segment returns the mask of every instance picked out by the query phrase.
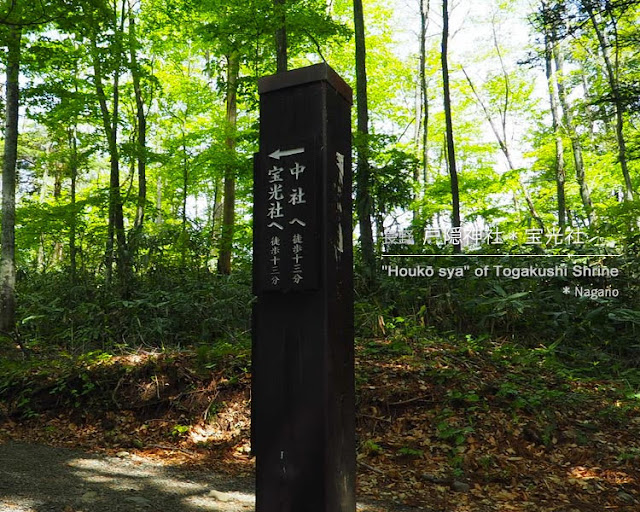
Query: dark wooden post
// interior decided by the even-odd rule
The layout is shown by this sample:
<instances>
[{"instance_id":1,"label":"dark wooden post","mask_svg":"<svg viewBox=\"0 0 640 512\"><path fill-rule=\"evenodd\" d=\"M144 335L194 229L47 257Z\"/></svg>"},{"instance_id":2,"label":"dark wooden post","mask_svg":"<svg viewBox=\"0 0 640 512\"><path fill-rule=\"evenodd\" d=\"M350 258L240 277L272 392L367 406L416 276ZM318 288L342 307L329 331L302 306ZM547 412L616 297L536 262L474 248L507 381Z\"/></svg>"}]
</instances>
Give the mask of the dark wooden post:
<instances>
[{"instance_id":1,"label":"dark wooden post","mask_svg":"<svg viewBox=\"0 0 640 512\"><path fill-rule=\"evenodd\" d=\"M259 82L260 104L260 150L254 160L254 292L257 297L253 322L252 445L256 458L256 512L355 512L355 465L352 236L350 107L352 102L352 90L327 64L320 64L263 78Z\"/></svg>"}]
</instances>

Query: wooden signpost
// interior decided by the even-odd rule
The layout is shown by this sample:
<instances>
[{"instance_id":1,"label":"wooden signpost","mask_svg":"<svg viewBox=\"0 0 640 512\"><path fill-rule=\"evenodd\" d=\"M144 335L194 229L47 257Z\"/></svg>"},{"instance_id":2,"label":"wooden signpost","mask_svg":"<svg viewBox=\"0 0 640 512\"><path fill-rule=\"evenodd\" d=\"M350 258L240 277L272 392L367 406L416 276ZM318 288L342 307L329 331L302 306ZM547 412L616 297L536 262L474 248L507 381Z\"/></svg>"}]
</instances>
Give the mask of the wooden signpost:
<instances>
[{"instance_id":1,"label":"wooden signpost","mask_svg":"<svg viewBox=\"0 0 640 512\"><path fill-rule=\"evenodd\" d=\"M260 150L254 161L254 293L257 297L253 316L252 447L256 457L256 512L355 512L355 464L352 236L350 111L353 91L326 63L262 78L259 82L260 104Z\"/></svg>"}]
</instances>

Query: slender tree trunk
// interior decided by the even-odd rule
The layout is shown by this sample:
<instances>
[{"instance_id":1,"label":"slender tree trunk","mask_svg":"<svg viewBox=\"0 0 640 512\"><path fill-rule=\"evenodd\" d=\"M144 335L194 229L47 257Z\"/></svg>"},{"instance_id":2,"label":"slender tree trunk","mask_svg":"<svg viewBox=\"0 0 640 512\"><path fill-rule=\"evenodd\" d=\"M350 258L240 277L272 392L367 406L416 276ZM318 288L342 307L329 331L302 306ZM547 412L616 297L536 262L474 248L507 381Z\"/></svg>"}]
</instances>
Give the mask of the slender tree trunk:
<instances>
[{"instance_id":1,"label":"slender tree trunk","mask_svg":"<svg viewBox=\"0 0 640 512\"><path fill-rule=\"evenodd\" d=\"M78 119L76 115L73 120L73 125L67 132L68 140L68 144L70 151L69 167L70 177L70 199L72 211L71 215L69 237L70 276L72 287L77 283L77 220L78 220L76 200L77 180L79 170L78 143L77 135L78 131ZM75 93L78 94L78 66L76 61L74 68L74 72L73 81ZM77 47L74 43L74 49Z\"/></svg>"},{"instance_id":2,"label":"slender tree trunk","mask_svg":"<svg viewBox=\"0 0 640 512\"><path fill-rule=\"evenodd\" d=\"M93 61L95 85L101 112L104 130L107 139L110 159L109 217L108 228L108 237L106 251L106 262L107 282L111 279L114 254L114 237L117 242L117 266L121 284L125 285L127 271L126 248L122 202L120 191L119 172L119 153L117 141L117 125L119 113L119 74L117 70L114 74L113 83L113 113L109 112L103 81L102 68L98 48L94 38L93 42Z\"/></svg>"},{"instance_id":3,"label":"slender tree trunk","mask_svg":"<svg viewBox=\"0 0 640 512\"><path fill-rule=\"evenodd\" d=\"M430 5L429 1L427 0L426 5L424 0L420 0L420 54L419 58L420 62L420 79L422 126L422 155L423 159L422 174L423 183L426 185L427 181L429 164L428 153L428 141L429 104L427 87L426 68L426 39L428 24L428 20Z\"/></svg>"},{"instance_id":4,"label":"slender tree trunk","mask_svg":"<svg viewBox=\"0 0 640 512\"><path fill-rule=\"evenodd\" d=\"M135 28L135 14L130 10L129 35L130 63L136 106L137 134L136 148L138 179L138 193L137 208L134 227L139 229L143 228L146 201L146 165L147 161L146 138L147 126L140 80L140 68L137 59L137 42Z\"/></svg>"},{"instance_id":5,"label":"slender tree trunk","mask_svg":"<svg viewBox=\"0 0 640 512\"><path fill-rule=\"evenodd\" d=\"M125 10L126 0L122 0L120 25L116 27L114 23L116 38L116 51L118 55L113 80L113 92L112 133L113 139L111 144L115 150L115 156L112 160L111 165L110 188L112 192L112 197L110 202L113 206L113 215L117 245L117 266L121 292L124 297L128 296L130 284L130 266L124 221L123 204L120 186L119 154L117 144L119 117L120 95L119 80L120 76L119 69L124 48L122 39L124 30Z\"/></svg>"},{"instance_id":6,"label":"slender tree trunk","mask_svg":"<svg viewBox=\"0 0 640 512\"><path fill-rule=\"evenodd\" d=\"M222 177L216 177L214 188L213 209L211 217L212 229L215 245L217 248L219 240L219 230L222 223L223 201L223 181Z\"/></svg>"},{"instance_id":7,"label":"slender tree trunk","mask_svg":"<svg viewBox=\"0 0 640 512\"><path fill-rule=\"evenodd\" d=\"M274 5L276 17L278 25L275 35L276 49L276 57L277 71L278 73L287 71L288 66L287 57L287 42L286 19L286 0L274 0Z\"/></svg>"},{"instance_id":8,"label":"slender tree trunk","mask_svg":"<svg viewBox=\"0 0 640 512\"><path fill-rule=\"evenodd\" d=\"M586 181L586 175L582 151L582 146L573 121L573 116L567 100L567 94L564 84L563 67L563 58L560 47L556 44L553 50L556 69L556 79L560 104L562 109L564 124L570 138L576 175L576 179L579 185L581 198L589 224L594 222L593 204L591 199L589 187Z\"/></svg>"},{"instance_id":9,"label":"slender tree trunk","mask_svg":"<svg viewBox=\"0 0 640 512\"><path fill-rule=\"evenodd\" d=\"M597 37L605 65L605 68L615 109L616 121L616 125L615 129L618 146L618 158L623 176L625 189L624 197L625 201L633 200L634 194L626 156L626 141L624 135L624 111L625 109L619 87L618 76L617 61L615 68L611 60L608 49L610 45L606 35L601 28L596 18L593 8L589 0L582 2L589 15L593 27Z\"/></svg>"},{"instance_id":10,"label":"slender tree trunk","mask_svg":"<svg viewBox=\"0 0 640 512\"><path fill-rule=\"evenodd\" d=\"M187 217L188 183L189 185L189 166L187 149L186 145L185 126L183 125L181 129L182 133L182 150L183 154L182 163L182 178L183 182L182 193L182 203L181 222L182 234L183 240L186 233ZM185 255L183 250L183 260Z\"/></svg>"},{"instance_id":11,"label":"slender tree trunk","mask_svg":"<svg viewBox=\"0 0 640 512\"><path fill-rule=\"evenodd\" d=\"M552 119L552 127L555 139L555 174L557 194L558 224L561 231L564 231L566 224L566 209L565 186L566 178L564 164L564 150L561 129L561 120L559 115L557 93L556 89L557 85L555 74L553 70L553 49L554 43L550 38L548 34L545 34L545 67Z\"/></svg>"},{"instance_id":12,"label":"slender tree trunk","mask_svg":"<svg viewBox=\"0 0 640 512\"><path fill-rule=\"evenodd\" d=\"M443 82L443 94L446 129L446 139L448 170L449 170L452 201L452 227L457 229L461 228L460 202L457 170L456 165L451 106L449 80L448 55L449 22L448 9L448 0L443 0L442 6L443 24L441 50L441 58ZM461 244L453 244L454 252L461 252Z\"/></svg>"},{"instance_id":13,"label":"slender tree trunk","mask_svg":"<svg viewBox=\"0 0 640 512\"><path fill-rule=\"evenodd\" d=\"M424 186L422 180L423 172L422 166L415 165L412 170L413 184L413 192L411 208L412 210L412 227L420 232L422 228L418 229L420 210L420 201L423 195ZM421 149L422 115L421 93L418 86L414 93L414 113L415 117L413 143L416 154L420 154ZM376 227L376 251L380 252L382 245L382 239L378 227ZM376 223L378 223L378 215L376 215Z\"/></svg>"},{"instance_id":14,"label":"slender tree trunk","mask_svg":"<svg viewBox=\"0 0 640 512\"><path fill-rule=\"evenodd\" d=\"M62 184L65 167L63 163L56 163L54 166L55 173L54 174L54 178L53 197L56 204L59 204L62 193ZM64 244L60 241L55 241L51 258L51 264L56 265L62 263L64 259Z\"/></svg>"},{"instance_id":15,"label":"slender tree trunk","mask_svg":"<svg viewBox=\"0 0 640 512\"><path fill-rule=\"evenodd\" d=\"M75 125L73 129L69 131L69 144L71 149L70 166L71 183L70 186L70 198L72 210L72 215L70 224L69 241L70 269L71 284L76 284L77 264L77 256L76 237L77 223L76 200L76 187L78 171L78 158L76 132Z\"/></svg>"},{"instance_id":16,"label":"slender tree trunk","mask_svg":"<svg viewBox=\"0 0 640 512\"><path fill-rule=\"evenodd\" d=\"M16 304L15 290L16 278L15 253L15 193L16 181L19 108L19 88L21 29L18 25L8 26L6 77L6 110L2 182L2 223L0 261L0 334L13 335L15 330Z\"/></svg>"},{"instance_id":17,"label":"slender tree trunk","mask_svg":"<svg viewBox=\"0 0 640 512\"><path fill-rule=\"evenodd\" d=\"M355 58L356 72L357 127L356 146L357 157L356 182L358 192L355 200L360 234L361 248L366 278L370 280L374 279L376 270L372 224L372 202L370 182L371 182L369 159L368 126L369 122L366 65L366 48L364 18L362 0L354 0L354 21L356 52Z\"/></svg>"},{"instance_id":18,"label":"slender tree trunk","mask_svg":"<svg viewBox=\"0 0 640 512\"><path fill-rule=\"evenodd\" d=\"M413 226L416 231L415 236L419 238L423 231L423 227L419 227L420 201L424 196L427 181L428 167L428 127L429 107L427 90L426 67L426 35L428 22L429 4L428 0L425 8L425 0L419 0L420 15L419 52L418 88L416 96L416 110L415 149L422 161L421 167L416 166L414 170L414 178L415 188L413 213Z\"/></svg>"},{"instance_id":19,"label":"slender tree trunk","mask_svg":"<svg viewBox=\"0 0 640 512\"><path fill-rule=\"evenodd\" d=\"M233 240L235 219L235 178L236 170L234 162L236 139L237 109L237 83L239 76L239 68L240 62L238 53L234 51L227 58L227 84L226 107L227 135L225 141L228 151L228 162L225 169L224 184L223 217L218 264L218 273L226 275L231 274L232 244Z\"/></svg>"},{"instance_id":20,"label":"slender tree trunk","mask_svg":"<svg viewBox=\"0 0 640 512\"><path fill-rule=\"evenodd\" d=\"M211 243L212 251L212 255L216 253L219 250L221 233L220 232L223 221L223 187L224 181L223 176L219 175L215 177L213 192L213 207L209 214L212 237ZM210 55L207 50L206 55L207 62L209 62ZM214 79L213 75L209 72L209 77L212 81Z\"/></svg>"},{"instance_id":21,"label":"slender tree trunk","mask_svg":"<svg viewBox=\"0 0 640 512\"><path fill-rule=\"evenodd\" d=\"M38 251L34 270L37 272L41 271L44 273L46 269L44 238L44 232L41 228L39 238ZM49 180L49 165L44 170L42 178L42 183L39 198L39 203L43 204L45 201L47 193L47 183ZM49 146L46 151L49 155L51 152L51 147Z\"/></svg>"},{"instance_id":22,"label":"slender tree trunk","mask_svg":"<svg viewBox=\"0 0 640 512\"><path fill-rule=\"evenodd\" d=\"M162 178L159 176L157 176L156 183L156 207L157 215L155 221L157 225L161 225L163 221L162 212Z\"/></svg>"}]
</instances>

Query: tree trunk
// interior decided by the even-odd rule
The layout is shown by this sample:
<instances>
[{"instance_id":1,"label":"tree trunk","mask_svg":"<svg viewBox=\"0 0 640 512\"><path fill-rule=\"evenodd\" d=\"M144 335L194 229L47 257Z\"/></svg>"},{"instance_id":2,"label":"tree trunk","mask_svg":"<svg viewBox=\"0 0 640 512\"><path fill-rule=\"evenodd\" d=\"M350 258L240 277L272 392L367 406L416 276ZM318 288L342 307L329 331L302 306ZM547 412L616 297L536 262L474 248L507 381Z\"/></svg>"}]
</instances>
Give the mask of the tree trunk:
<instances>
[{"instance_id":1,"label":"tree trunk","mask_svg":"<svg viewBox=\"0 0 640 512\"><path fill-rule=\"evenodd\" d=\"M156 207L157 215L155 221L157 225L161 225L163 223L162 210L162 180L161 176L157 176L156 183Z\"/></svg>"},{"instance_id":2,"label":"tree trunk","mask_svg":"<svg viewBox=\"0 0 640 512\"><path fill-rule=\"evenodd\" d=\"M222 223L223 201L223 178L219 176L215 178L213 205L213 210L211 214L211 222L214 245L218 247L219 237L219 230Z\"/></svg>"},{"instance_id":3,"label":"tree trunk","mask_svg":"<svg viewBox=\"0 0 640 512\"><path fill-rule=\"evenodd\" d=\"M121 284L125 285L127 271L126 250L126 241L124 231L124 224L119 177L119 154L117 140L117 131L119 95L119 72L115 71L113 81L113 113L109 112L103 81L102 68L97 44L94 38L92 42L93 61L95 84L105 133L108 143L108 148L110 159L109 217L108 226L108 237L106 251L106 262L107 282L111 279L114 254L114 235L117 242L117 262L118 274L121 279Z\"/></svg>"},{"instance_id":4,"label":"tree trunk","mask_svg":"<svg viewBox=\"0 0 640 512\"><path fill-rule=\"evenodd\" d=\"M186 126L185 122L181 128L182 136L182 150L183 154L182 163L182 201L181 224L181 230L183 241L186 233L187 217L188 183L189 185L189 164L186 143L186 136L185 132ZM185 254L183 245L183 259L184 261Z\"/></svg>"},{"instance_id":5,"label":"tree trunk","mask_svg":"<svg viewBox=\"0 0 640 512\"><path fill-rule=\"evenodd\" d=\"M618 80L617 65L614 67L610 57L608 49L611 46L605 34L599 25L592 6L588 0L582 4L584 4L596 34L605 65L605 68L615 109L616 121L616 135L618 146L618 159L620 163L624 181L625 189L624 197L625 201L629 201L633 200L634 193L627 162L626 149L626 141L624 135L624 107L622 98L620 92Z\"/></svg>"},{"instance_id":6,"label":"tree trunk","mask_svg":"<svg viewBox=\"0 0 640 512\"><path fill-rule=\"evenodd\" d=\"M588 185L586 181L586 175L583 158L581 142L574 125L572 113L568 103L566 90L564 86L563 65L563 58L560 47L556 44L553 50L556 69L556 79L558 91L558 95L563 115L564 125L570 138L576 175L576 179L579 185L581 198L589 224L593 223L594 219L593 206Z\"/></svg>"},{"instance_id":7,"label":"tree trunk","mask_svg":"<svg viewBox=\"0 0 640 512\"><path fill-rule=\"evenodd\" d=\"M428 137L429 107L427 86L426 73L426 40L429 10L430 6L428 0L425 9L424 0L420 0L420 24L420 54L419 58L420 62L420 73L421 109L422 120L420 120L422 124L422 155L423 159L422 174L423 184L426 185L428 173Z\"/></svg>"},{"instance_id":8,"label":"tree trunk","mask_svg":"<svg viewBox=\"0 0 640 512\"><path fill-rule=\"evenodd\" d=\"M232 244L233 240L235 219L235 178L236 170L234 162L236 139L237 109L237 83L239 76L239 68L240 62L239 55L235 50L227 58L227 83L226 106L227 135L225 141L228 151L228 159L225 170L224 183L223 216L218 263L217 267L220 274L229 275L231 270Z\"/></svg>"},{"instance_id":9,"label":"tree trunk","mask_svg":"<svg viewBox=\"0 0 640 512\"><path fill-rule=\"evenodd\" d=\"M137 42L135 30L135 16L130 8L129 37L130 61L131 70L136 106L137 133L136 150L138 177L138 191L137 208L134 227L141 230L143 226L146 201L146 164L147 160L146 139L146 131L147 126L140 80L140 71L139 64L137 60Z\"/></svg>"},{"instance_id":10,"label":"tree trunk","mask_svg":"<svg viewBox=\"0 0 640 512\"><path fill-rule=\"evenodd\" d=\"M447 158L450 180L452 200L452 228L457 229L461 228L460 204L458 180L456 165L450 97L448 60L447 54L448 50L449 23L448 8L448 0L443 0L442 8L443 24L441 50L441 58L443 81L443 94L446 129L446 136ZM461 244L453 244L454 252L461 252Z\"/></svg>"},{"instance_id":11,"label":"tree trunk","mask_svg":"<svg viewBox=\"0 0 640 512\"><path fill-rule=\"evenodd\" d=\"M564 152L561 128L561 122L558 110L558 103L556 87L556 79L552 64L553 54L553 47L556 43L551 40L549 35L545 33L545 67L552 119L552 127L555 139L555 174L557 194L558 224L561 231L564 231L566 224L566 209L565 186L566 178L564 164Z\"/></svg>"},{"instance_id":12,"label":"tree trunk","mask_svg":"<svg viewBox=\"0 0 640 512\"><path fill-rule=\"evenodd\" d=\"M277 71L278 73L287 71L288 66L287 59L287 42L286 19L286 0L274 0L275 13L278 26L275 33L276 51L276 57Z\"/></svg>"},{"instance_id":13,"label":"tree trunk","mask_svg":"<svg viewBox=\"0 0 640 512\"><path fill-rule=\"evenodd\" d=\"M46 268L44 229L41 229L40 232L37 256L34 268L35 272L45 272ZM40 189L39 202L41 204L45 203L47 192L47 183L49 180L49 165L43 169L42 184ZM46 151L50 154L52 147L48 147Z\"/></svg>"},{"instance_id":14,"label":"tree trunk","mask_svg":"<svg viewBox=\"0 0 640 512\"><path fill-rule=\"evenodd\" d=\"M119 99L120 95L119 84L120 73L119 69L124 48L122 38L124 29L125 11L125 4L126 0L122 0L120 25L113 24L116 36L116 51L118 55L113 80L113 94L112 131L113 137L112 144L115 151L115 156L112 160L111 167L110 185L111 197L110 202L113 206L114 214L113 214L117 245L117 266L121 293L124 298L128 296L130 285L130 266L124 222L123 203L121 197L119 163L119 155L117 147L117 133L119 121Z\"/></svg>"},{"instance_id":15,"label":"tree trunk","mask_svg":"<svg viewBox=\"0 0 640 512\"><path fill-rule=\"evenodd\" d=\"M72 215L70 224L69 241L70 269L71 284L76 284L77 264L77 256L76 237L77 223L76 200L76 186L78 171L78 154L77 150L76 127L74 126L73 130L69 130L69 144L71 149L70 166L71 183L70 188L70 198L72 210Z\"/></svg>"},{"instance_id":16,"label":"tree trunk","mask_svg":"<svg viewBox=\"0 0 640 512\"><path fill-rule=\"evenodd\" d=\"M428 165L428 126L429 110L426 73L426 35L428 24L429 0L427 0L425 9L425 0L420 0L419 5L420 12L419 55L418 90L416 104L415 141L415 150L423 162L421 167L415 166L414 175L415 188L413 212L413 227L417 239L423 234L423 227L419 227L420 201L424 196L427 183Z\"/></svg>"},{"instance_id":17,"label":"tree trunk","mask_svg":"<svg viewBox=\"0 0 640 512\"><path fill-rule=\"evenodd\" d=\"M357 129L356 144L357 159L356 178L356 184L358 192L355 200L360 232L361 251L364 265L365 276L369 281L375 278L376 267L373 240L372 219L372 202L370 182L371 181L369 160L368 127L369 122L366 67L366 48L364 18L362 0L354 0L354 21L356 52L355 58L356 72Z\"/></svg>"},{"instance_id":18,"label":"tree trunk","mask_svg":"<svg viewBox=\"0 0 640 512\"><path fill-rule=\"evenodd\" d=\"M15 328L16 299L15 294L16 275L15 258L15 201L19 108L19 88L21 29L18 25L8 26L6 77L6 110L2 183L2 223L0 261L0 334L13 335Z\"/></svg>"}]
</instances>

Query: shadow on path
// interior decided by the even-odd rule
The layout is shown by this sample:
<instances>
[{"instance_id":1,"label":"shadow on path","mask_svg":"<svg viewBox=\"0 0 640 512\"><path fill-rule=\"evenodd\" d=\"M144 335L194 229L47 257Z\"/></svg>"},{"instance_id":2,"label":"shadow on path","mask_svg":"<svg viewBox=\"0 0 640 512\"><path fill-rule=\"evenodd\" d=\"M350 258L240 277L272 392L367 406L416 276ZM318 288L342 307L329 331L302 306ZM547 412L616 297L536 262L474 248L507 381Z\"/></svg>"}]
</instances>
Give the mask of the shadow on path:
<instances>
[{"instance_id":1,"label":"shadow on path","mask_svg":"<svg viewBox=\"0 0 640 512\"><path fill-rule=\"evenodd\" d=\"M253 480L249 479L234 479L211 472L189 470L184 468L161 464L132 454L122 458L93 455L70 449L10 442L0 446L0 512L128 512L138 511L187 512L249 512L254 510Z\"/></svg>"},{"instance_id":2,"label":"shadow on path","mask_svg":"<svg viewBox=\"0 0 640 512\"><path fill-rule=\"evenodd\" d=\"M27 443L8 442L0 445L0 512L255 512L254 480L250 478L233 478L204 469L188 469L181 466L167 465L139 456L112 457L90 454L78 450ZM358 503L357 512L415 512L428 509L401 506L369 501Z\"/></svg>"}]
</instances>

